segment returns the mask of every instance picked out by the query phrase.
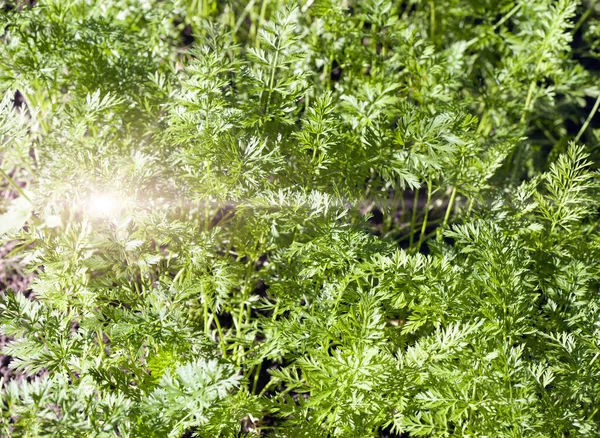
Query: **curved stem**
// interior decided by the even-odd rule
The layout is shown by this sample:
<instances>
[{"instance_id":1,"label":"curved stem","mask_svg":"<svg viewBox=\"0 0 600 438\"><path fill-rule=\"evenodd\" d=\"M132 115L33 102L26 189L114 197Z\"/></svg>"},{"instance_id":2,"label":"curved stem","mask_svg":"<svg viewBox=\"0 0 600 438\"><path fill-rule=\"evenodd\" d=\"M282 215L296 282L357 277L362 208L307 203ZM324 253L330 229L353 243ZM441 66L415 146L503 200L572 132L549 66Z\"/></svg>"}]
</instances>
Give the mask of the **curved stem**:
<instances>
[{"instance_id":1,"label":"curved stem","mask_svg":"<svg viewBox=\"0 0 600 438\"><path fill-rule=\"evenodd\" d=\"M597 111L600 105L600 94L599 94L593 107L586 120L582 126L574 140L576 142L578 142L581 137L586 130Z\"/></svg>"}]
</instances>

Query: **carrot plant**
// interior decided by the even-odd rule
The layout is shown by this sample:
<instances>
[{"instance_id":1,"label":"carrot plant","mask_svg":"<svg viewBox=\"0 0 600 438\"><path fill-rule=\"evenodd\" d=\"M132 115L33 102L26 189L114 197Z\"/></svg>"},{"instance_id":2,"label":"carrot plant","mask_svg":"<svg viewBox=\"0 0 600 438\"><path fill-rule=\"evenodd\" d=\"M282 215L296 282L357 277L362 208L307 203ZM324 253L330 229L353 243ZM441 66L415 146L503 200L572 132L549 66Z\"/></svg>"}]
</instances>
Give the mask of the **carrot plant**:
<instances>
[{"instance_id":1,"label":"carrot plant","mask_svg":"<svg viewBox=\"0 0 600 438\"><path fill-rule=\"evenodd\" d=\"M598 186L600 9L590 0L252 0L248 1L182 0L48 0L35 2L1 1L0 82L0 181L7 195L0 205L0 234L34 279L30 298L9 289L0 295L0 333L11 338L1 351L12 358L9 367L30 377L1 381L1 437L220 437L251 436L294 437L535 437L598 436L600 383L600 255Z\"/></svg>"}]
</instances>

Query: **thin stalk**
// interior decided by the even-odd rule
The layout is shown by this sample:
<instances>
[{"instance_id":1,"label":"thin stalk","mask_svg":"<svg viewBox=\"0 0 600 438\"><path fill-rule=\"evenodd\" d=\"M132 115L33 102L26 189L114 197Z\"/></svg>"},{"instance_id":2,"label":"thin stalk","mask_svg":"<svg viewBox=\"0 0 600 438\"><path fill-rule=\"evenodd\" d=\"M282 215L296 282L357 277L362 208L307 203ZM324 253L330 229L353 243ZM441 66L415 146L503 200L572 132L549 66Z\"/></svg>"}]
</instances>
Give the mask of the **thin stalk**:
<instances>
[{"instance_id":1,"label":"thin stalk","mask_svg":"<svg viewBox=\"0 0 600 438\"><path fill-rule=\"evenodd\" d=\"M210 324L209 317L210 319L209 313L208 300L206 296L204 296L203 299L203 306L204 326L204 331L207 336L209 335L210 329Z\"/></svg>"},{"instance_id":2,"label":"thin stalk","mask_svg":"<svg viewBox=\"0 0 600 438\"><path fill-rule=\"evenodd\" d=\"M405 216L406 204L404 198L404 196L401 196L400 201L401 208L401 212L399 220L399 222L401 225L403 221Z\"/></svg>"},{"instance_id":3,"label":"thin stalk","mask_svg":"<svg viewBox=\"0 0 600 438\"><path fill-rule=\"evenodd\" d=\"M467 217L470 217L471 215L472 210L474 203L474 197L471 197L469 201L467 213Z\"/></svg>"},{"instance_id":4,"label":"thin stalk","mask_svg":"<svg viewBox=\"0 0 600 438\"><path fill-rule=\"evenodd\" d=\"M210 211L210 207L209 200L208 197L205 201L204 206L204 231L207 232L209 228Z\"/></svg>"},{"instance_id":5,"label":"thin stalk","mask_svg":"<svg viewBox=\"0 0 600 438\"><path fill-rule=\"evenodd\" d=\"M435 13L435 4L434 0L430 0L429 5L430 3L430 10L431 38L432 41L435 45L435 28L436 24Z\"/></svg>"},{"instance_id":6,"label":"thin stalk","mask_svg":"<svg viewBox=\"0 0 600 438\"><path fill-rule=\"evenodd\" d=\"M519 169L518 165L521 161L521 156L523 153L523 148L520 148L515 146L512 151L510 158L507 162L512 163L512 169L510 178L512 182L515 182L517 177L517 173ZM527 145L525 145L524 148L527 148Z\"/></svg>"},{"instance_id":7,"label":"thin stalk","mask_svg":"<svg viewBox=\"0 0 600 438\"><path fill-rule=\"evenodd\" d=\"M221 325L217 315L214 313L213 315L216 327L218 332L221 350L222 352L223 358L227 358L227 350L225 342Z\"/></svg>"},{"instance_id":8,"label":"thin stalk","mask_svg":"<svg viewBox=\"0 0 600 438\"><path fill-rule=\"evenodd\" d=\"M537 68L536 66L536 71L534 74L534 78L531 82L529 87L528 92L525 103L523 113L520 120L520 124L523 125L525 124L527 114L530 108L532 98L536 83L535 77L537 74ZM540 65L540 62L538 62L538 65Z\"/></svg>"},{"instance_id":9,"label":"thin stalk","mask_svg":"<svg viewBox=\"0 0 600 438\"><path fill-rule=\"evenodd\" d=\"M244 285L243 290L239 312L237 327L238 332L241 332L241 326L242 328L245 312L245 302L247 298L247 285Z\"/></svg>"},{"instance_id":10,"label":"thin stalk","mask_svg":"<svg viewBox=\"0 0 600 438\"><path fill-rule=\"evenodd\" d=\"M249 12L253 7L255 3L255 0L250 0L240 15L233 28L232 33L234 35L236 35Z\"/></svg>"},{"instance_id":11,"label":"thin stalk","mask_svg":"<svg viewBox=\"0 0 600 438\"><path fill-rule=\"evenodd\" d=\"M524 2L520 2L512 8L497 24L493 26L492 30L493 32L495 31L501 26L509 19L520 9ZM467 42L465 48L469 47L478 41L481 37L482 36L478 36L473 38Z\"/></svg>"},{"instance_id":12,"label":"thin stalk","mask_svg":"<svg viewBox=\"0 0 600 438\"><path fill-rule=\"evenodd\" d=\"M333 425L337 417L340 407L340 405L338 405L335 409L333 415L333 417L327 429L326 436L330 436L330 432Z\"/></svg>"},{"instance_id":13,"label":"thin stalk","mask_svg":"<svg viewBox=\"0 0 600 438\"><path fill-rule=\"evenodd\" d=\"M31 203L30 199L12 178L5 172L0 168L0 174L8 181L10 185L12 185L15 190L28 201Z\"/></svg>"},{"instance_id":14,"label":"thin stalk","mask_svg":"<svg viewBox=\"0 0 600 438\"><path fill-rule=\"evenodd\" d=\"M528 111L530 110L534 103L532 101L533 93L535 89L537 75L545 56L540 55L535 67L532 81L531 81L526 100L522 116L520 122L521 125L524 125ZM547 40L543 41L541 53L543 54L546 49Z\"/></svg>"},{"instance_id":15,"label":"thin stalk","mask_svg":"<svg viewBox=\"0 0 600 438\"><path fill-rule=\"evenodd\" d=\"M382 208L382 212L384 213L384 218L382 226L382 231L385 231L384 235L387 235L393 228L393 221L394 211L392 207L388 206L387 207L386 209Z\"/></svg>"},{"instance_id":16,"label":"thin stalk","mask_svg":"<svg viewBox=\"0 0 600 438\"><path fill-rule=\"evenodd\" d=\"M592 11L591 5L582 15L580 19L578 21L573 28L572 33L574 34L589 17L591 15Z\"/></svg>"},{"instance_id":17,"label":"thin stalk","mask_svg":"<svg viewBox=\"0 0 600 438\"><path fill-rule=\"evenodd\" d=\"M432 182L430 176L428 180L427 191L427 200L425 208L424 219L422 224L421 231L415 252L419 252L423 242L425 238L425 235L431 202L432 188Z\"/></svg>"},{"instance_id":18,"label":"thin stalk","mask_svg":"<svg viewBox=\"0 0 600 438\"><path fill-rule=\"evenodd\" d=\"M30 244L36 241L34 240L36 239L32 239L25 241L21 244L17 246L16 246L7 254L4 257L5 260L19 253L19 251L23 250L24 249Z\"/></svg>"},{"instance_id":19,"label":"thin stalk","mask_svg":"<svg viewBox=\"0 0 600 438\"><path fill-rule=\"evenodd\" d=\"M418 204L419 189L418 188L415 190L414 197L412 215L410 232L409 249L412 249L413 244L414 240L414 235L416 223L416 218L417 214Z\"/></svg>"},{"instance_id":20,"label":"thin stalk","mask_svg":"<svg viewBox=\"0 0 600 438\"><path fill-rule=\"evenodd\" d=\"M435 220L428 220L427 225L430 226L440 224L442 223L443 219L437 219ZM402 242L409 238L408 234L403 236L395 240L393 240L397 243L398 243ZM435 230L428 234L427 234L424 240L426 240L432 235L436 233L436 230ZM402 227L401 227L395 231L401 231L405 229L409 225ZM418 228L422 225L422 221L415 225L417 225Z\"/></svg>"},{"instance_id":21,"label":"thin stalk","mask_svg":"<svg viewBox=\"0 0 600 438\"><path fill-rule=\"evenodd\" d=\"M60 356L60 353L55 350L47 341L44 336L38 336L38 337L46 347L47 348L58 357ZM72 383L76 382L78 380L76 376L75 376L73 372L64 360L63 363L64 368L72 379Z\"/></svg>"},{"instance_id":22,"label":"thin stalk","mask_svg":"<svg viewBox=\"0 0 600 438\"><path fill-rule=\"evenodd\" d=\"M326 73L325 81L326 79L326 87L329 91L331 88L331 81L333 62L333 54L334 56L333 50L330 54L328 63L325 67Z\"/></svg>"},{"instance_id":23,"label":"thin stalk","mask_svg":"<svg viewBox=\"0 0 600 438\"><path fill-rule=\"evenodd\" d=\"M439 231L438 230L440 229L436 229L427 234L425 238L426 240L434 236L435 235L437 235Z\"/></svg>"},{"instance_id":24,"label":"thin stalk","mask_svg":"<svg viewBox=\"0 0 600 438\"><path fill-rule=\"evenodd\" d=\"M103 340L103 336L101 328L96 330L96 335L98 340L98 344L100 348L100 358L103 359L104 359L105 355L105 346Z\"/></svg>"},{"instance_id":25,"label":"thin stalk","mask_svg":"<svg viewBox=\"0 0 600 438\"><path fill-rule=\"evenodd\" d=\"M536 125L552 143L556 144L559 140L554 137L544 126L539 120L536 120L535 123Z\"/></svg>"},{"instance_id":26,"label":"thin stalk","mask_svg":"<svg viewBox=\"0 0 600 438\"><path fill-rule=\"evenodd\" d=\"M252 389L252 394L256 394L258 383L260 373L262 365L262 362L258 364L254 377ZM279 302L277 302L271 318L273 322L276 318L279 307ZM265 385L265 386L261 391L259 395L261 397L268 387L270 382Z\"/></svg>"},{"instance_id":27,"label":"thin stalk","mask_svg":"<svg viewBox=\"0 0 600 438\"><path fill-rule=\"evenodd\" d=\"M248 315L246 319L248 319L251 311L250 305L248 308L248 312L246 314L246 301L249 295L249 290L248 279L251 275L253 269L256 264L257 260L253 257L249 262L247 266L247 271L245 275L244 284L242 288L243 292L242 293L241 301L239 311L239 315L236 323L234 317L234 326L236 324L237 336L241 336L241 333L244 322L244 315ZM244 349L240 344L240 348L242 352L240 356L238 356L238 365L240 365L240 361L244 354ZM256 250L258 250L258 246L261 242L257 242L256 246Z\"/></svg>"},{"instance_id":28,"label":"thin stalk","mask_svg":"<svg viewBox=\"0 0 600 438\"><path fill-rule=\"evenodd\" d=\"M593 107L586 120L582 126L574 140L576 142L578 142L581 137L588 127L590 123L597 111L600 105L600 94L599 94Z\"/></svg>"},{"instance_id":29,"label":"thin stalk","mask_svg":"<svg viewBox=\"0 0 600 438\"><path fill-rule=\"evenodd\" d=\"M279 309L280 302L278 301L275 306L271 319L273 321L275 321L277 316L277 313Z\"/></svg>"},{"instance_id":30,"label":"thin stalk","mask_svg":"<svg viewBox=\"0 0 600 438\"><path fill-rule=\"evenodd\" d=\"M271 75L269 81L269 87L266 105L265 108L265 114L268 114L270 104L271 100L273 86L275 81L275 77L277 66L280 51L278 46L275 52L274 63L272 68Z\"/></svg>"},{"instance_id":31,"label":"thin stalk","mask_svg":"<svg viewBox=\"0 0 600 438\"><path fill-rule=\"evenodd\" d=\"M259 33L263 23L265 19L267 7L269 0L263 0L261 4L261 7L257 26L256 31L255 47L258 48L260 47L260 42Z\"/></svg>"},{"instance_id":32,"label":"thin stalk","mask_svg":"<svg viewBox=\"0 0 600 438\"><path fill-rule=\"evenodd\" d=\"M451 195L445 214L443 222L439 230L438 237L437 235L437 240L440 241L442 240L442 233L443 231L446 227L448 223L456 196L457 192L456 187L453 187L453 189Z\"/></svg>"},{"instance_id":33,"label":"thin stalk","mask_svg":"<svg viewBox=\"0 0 600 438\"><path fill-rule=\"evenodd\" d=\"M252 389L251 393L254 394L256 394L259 378L262 366L262 362L260 362L257 367L255 373L253 381Z\"/></svg>"}]
</instances>

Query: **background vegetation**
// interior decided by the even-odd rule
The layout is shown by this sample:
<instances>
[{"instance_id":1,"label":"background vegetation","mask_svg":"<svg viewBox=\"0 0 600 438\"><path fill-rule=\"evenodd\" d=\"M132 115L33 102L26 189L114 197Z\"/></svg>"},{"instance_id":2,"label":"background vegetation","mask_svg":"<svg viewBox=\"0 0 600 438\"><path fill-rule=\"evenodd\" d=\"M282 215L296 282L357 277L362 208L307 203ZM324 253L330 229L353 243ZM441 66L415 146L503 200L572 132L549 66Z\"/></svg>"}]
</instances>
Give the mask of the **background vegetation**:
<instances>
[{"instance_id":1,"label":"background vegetation","mask_svg":"<svg viewBox=\"0 0 600 438\"><path fill-rule=\"evenodd\" d=\"M5 244L4 275L32 274L31 296L10 289L0 296L0 324L11 369L28 377L1 379L0 435L10 437L171 437L192 436L355 437L412 436L441 437L595 437L600 435L600 246L598 209L600 6L593 0L260 0L238 1L185 0L50 0L37 2L1 1L0 83L1 231Z\"/></svg>"}]
</instances>

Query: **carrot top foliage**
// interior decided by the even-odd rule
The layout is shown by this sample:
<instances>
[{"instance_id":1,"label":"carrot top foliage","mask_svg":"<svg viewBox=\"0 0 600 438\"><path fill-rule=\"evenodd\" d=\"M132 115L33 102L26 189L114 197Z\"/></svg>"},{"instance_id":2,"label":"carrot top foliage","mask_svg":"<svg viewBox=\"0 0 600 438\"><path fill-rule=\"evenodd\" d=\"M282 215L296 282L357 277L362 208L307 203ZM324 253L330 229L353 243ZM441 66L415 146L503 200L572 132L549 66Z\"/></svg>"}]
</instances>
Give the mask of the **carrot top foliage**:
<instances>
[{"instance_id":1,"label":"carrot top foliage","mask_svg":"<svg viewBox=\"0 0 600 438\"><path fill-rule=\"evenodd\" d=\"M0 203L0 237L35 278L30 299L11 289L0 295L0 333L12 339L1 350L29 379L1 381L0 436L13 437L328 437L533 437L600 436L600 355L599 118L600 7L591 0L263 0L259 1L173 0L51 0L35 2L0 1L0 180L6 197Z\"/></svg>"}]
</instances>

